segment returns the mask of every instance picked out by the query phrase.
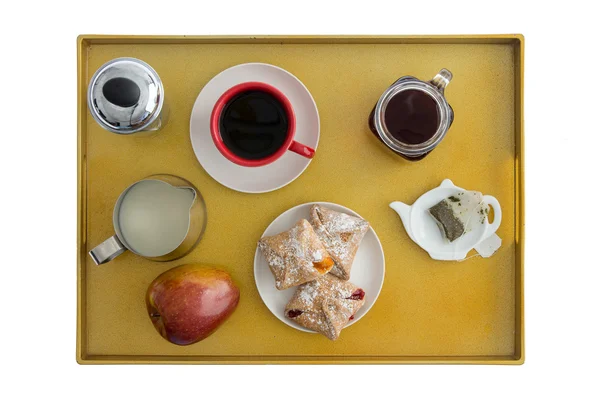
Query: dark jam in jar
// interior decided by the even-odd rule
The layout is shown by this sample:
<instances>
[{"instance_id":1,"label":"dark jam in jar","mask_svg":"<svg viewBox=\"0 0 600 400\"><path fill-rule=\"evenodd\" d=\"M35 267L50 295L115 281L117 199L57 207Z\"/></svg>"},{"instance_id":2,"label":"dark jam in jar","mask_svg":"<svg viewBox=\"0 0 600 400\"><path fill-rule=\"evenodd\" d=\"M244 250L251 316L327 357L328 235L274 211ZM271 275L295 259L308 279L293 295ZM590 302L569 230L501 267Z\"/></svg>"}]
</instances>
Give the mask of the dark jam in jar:
<instances>
[{"instance_id":1,"label":"dark jam in jar","mask_svg":"<svg viewBox=\"0 0 600 400\"><path fill-rule=\"evenodd\" d=\"M425 92L418 90L404 90L393 96L389 101L384 112L384 123L388 131L394 138L403 143L408 144L418 144L426 142L432 138L438 129L439 123L439 114L435 100Z\"/></svg>"},{"instance_id":2,"label":"dark jam in jar","mask_svg":"<svg viewBox=\"0 0 600 400\"><path fill-rule=\"evenodd\" d=\"M440 119L438 107L436 102L430 95L423 91L419 90L404 90L394 95L388 102L383 113L383 123L390 135L398 141L408 145L413 145L426 142L432 138L436 133L440 123ZM369 117L369 127L376 137L381 140L374 123L374 108ZM399 153L398 154L409 160L414 161L419 160L425 157L427 153L416 157L412 157Z\"/></svg>"}]
</instances>

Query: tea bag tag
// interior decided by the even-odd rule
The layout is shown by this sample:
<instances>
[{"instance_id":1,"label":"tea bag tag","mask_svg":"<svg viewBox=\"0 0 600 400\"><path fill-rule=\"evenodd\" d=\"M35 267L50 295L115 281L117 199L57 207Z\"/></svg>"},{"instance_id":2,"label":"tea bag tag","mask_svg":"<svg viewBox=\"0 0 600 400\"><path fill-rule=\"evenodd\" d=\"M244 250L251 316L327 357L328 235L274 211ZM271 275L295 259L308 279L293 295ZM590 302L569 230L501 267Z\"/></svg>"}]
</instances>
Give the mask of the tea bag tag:
<instances>
[{"instance_id":1,"label":"tea bag tag","mask_svg":"<svg viewBox=\"0 0 600 400\"><path fill-rule=\"evenodd\" d=\"M476 245L474 248L479 254L481 256L485 258L491 257L501 246L503 240L496 234L492 234L492 235Z\"/></svg>"}]
</instances>

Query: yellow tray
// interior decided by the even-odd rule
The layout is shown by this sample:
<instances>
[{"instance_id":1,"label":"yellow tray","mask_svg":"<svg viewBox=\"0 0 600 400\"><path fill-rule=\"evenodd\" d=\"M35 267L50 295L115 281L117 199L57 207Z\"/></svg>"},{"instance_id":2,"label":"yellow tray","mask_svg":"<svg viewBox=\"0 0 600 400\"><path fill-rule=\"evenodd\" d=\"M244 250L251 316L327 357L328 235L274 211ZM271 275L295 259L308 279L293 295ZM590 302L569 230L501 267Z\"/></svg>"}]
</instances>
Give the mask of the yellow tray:
<instances>
[{"instance_id":1,"label":"yellow tray","mask_svg":"<svg viewBox=\"0 0 600 400\"><path fill-rule=\"evenodd\" d=\"M522 364L524 359L523 288L524 191L523 176L523 39L522 35L466 36L298 37L83 36L78 39L78 294L77 361L84 364L113 363L419 363ZM351 208L369 220L381 239L386 257L386 275L381 295L369 313L334 342L289 328L270 313L259 297L253 277L253 259L257 239L278 214L299 203L328 200ZM195 159L189 136L189 122L193 104L202 87L221 70L245 62L262 62L277 65L293 73L308 87L318 105L321 121L321 136L316 157L306 171L293 183L275 192L257 195L234 192L212 180ZM208 207L208 227L199 247L179 261L164 263L151 262L128 252L104 266L96 267L86 253L112 233L112 208L121 191L133 182L156 173L178 174L199 187ZM476 258L460 263L434 261L408 237L396 213L387 206L393 199L410 203L449 177L458 185L495 196L503 206L503 222L497 234L504 240L500 251L489 259ZM144 297L147 286L160 272L190 261L225 265L241 288L241 301L235 313L213 336L184 348L169 343L157 334L145 311ZM443 66L455 75L445 94L455 113L455 122L441 145L423 161L410 163L392 154L371 135L367 123L369 113L384 89L403 74L430 80ZM106 61L121 56L139 57L154 67L163 81L171 112L168 124L160 134L149 138L120 137L103 130L90 116L86 103L86 87L94 71Z\"/></svg>"}]
</instances>

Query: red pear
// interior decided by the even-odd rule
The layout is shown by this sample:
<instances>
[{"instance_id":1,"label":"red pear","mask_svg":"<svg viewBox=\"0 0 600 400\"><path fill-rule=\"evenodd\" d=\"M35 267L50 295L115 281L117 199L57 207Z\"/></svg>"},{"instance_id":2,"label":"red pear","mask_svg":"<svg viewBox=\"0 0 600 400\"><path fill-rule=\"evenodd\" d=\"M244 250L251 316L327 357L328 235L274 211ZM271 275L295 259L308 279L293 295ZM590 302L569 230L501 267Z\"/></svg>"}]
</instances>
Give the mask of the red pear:
<instances>
[{"instance_id":1,"label":"red pear","mask_svg":"<svg viewBox=\"0 0 600 400\"><path fill-rule=\"evenodd\" d=\"M189 264L176 267L165 272L157 277L149 286L146 296L146 304L149 316L156 330L167 340L178 345L187 345L195 343L204 339L213 333L235 310L239 301L240 292L229 274L222 270L199 264Z\"/></svg>"}]
</instances>

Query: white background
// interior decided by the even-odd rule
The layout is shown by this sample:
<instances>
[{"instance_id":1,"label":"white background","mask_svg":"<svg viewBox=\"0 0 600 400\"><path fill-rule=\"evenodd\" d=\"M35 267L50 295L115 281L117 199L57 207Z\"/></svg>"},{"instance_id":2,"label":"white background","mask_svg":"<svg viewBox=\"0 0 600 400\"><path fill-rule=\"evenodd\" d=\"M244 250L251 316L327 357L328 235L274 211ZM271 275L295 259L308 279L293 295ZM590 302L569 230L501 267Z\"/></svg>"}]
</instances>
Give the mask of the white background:
<instances>
[{"instance_id":1,"label":"white background","mask_svg":"<svg viewBox=\"0 0 600 400\"><path fill-rule=\"evenodd\" d=\"M455 1L364 1L360 2L223 0L206 2L104 0L72 2L4 2L1 8L0 118L1 216L1 356L0 393L3 398L69 398L80 396L87 399L148 398L243 398L247 397L320 398L325 396L356 400L378 398L544 398L551 395L576 399L600 398L599 377L600 302L599 215L600 130L597 120L600 113L598 60L600 34L597 1ZM78 366L75 361L76 303L76 36L81 33L130 34L409 34L524 33L526 40L526 177L527 204L526 293L526 361L524 366Z\"/></svg>"}]
</instances>

